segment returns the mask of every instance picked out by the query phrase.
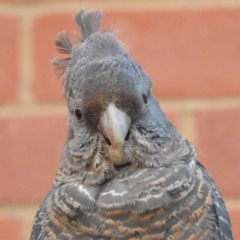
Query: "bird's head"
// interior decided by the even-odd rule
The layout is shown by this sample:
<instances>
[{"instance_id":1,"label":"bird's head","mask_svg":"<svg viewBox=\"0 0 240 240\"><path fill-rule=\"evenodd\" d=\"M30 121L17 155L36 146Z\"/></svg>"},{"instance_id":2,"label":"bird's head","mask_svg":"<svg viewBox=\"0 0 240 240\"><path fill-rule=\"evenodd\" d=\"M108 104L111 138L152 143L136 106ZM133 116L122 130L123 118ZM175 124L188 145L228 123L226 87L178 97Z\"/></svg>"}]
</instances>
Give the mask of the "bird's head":
<instances>
[{"instance_id":1,"label":"bird's head","mask_svg":"<svg viewBox=\"0 0 240 240\"><path fill-rule=\"evenodd\" d=\"M100 158L116 167L132 163L132 164L141 163L153 167L165 162L167 158L167 145L176 133L175 129L169 122L161 110L157 102L152 93L152 84L150 78L128 53L126 53L120 41L116 39L115 34L110 32L101 32L98 30L102 17L102 12L94 11L85 11L81 10L75 15L75 19L79 27L82 34L82 38L74 37L82 42L73 46L70 41L65 32L59 34L56 44L60 53L68 54L71 56L64 59L56 58L53 63L59 75L65 72L64 89L64 94L67 101L69 112L69 129L68 150L70 155L82 162L88 162L88 165L93 166L96 158L100 153ZM103 164L97 157L98 166ZM146 157L148 152L150 157ZM161 156L161 147L163 151ZM166 157L164 158L164 150Z\"/></svg>"}]
</instances>

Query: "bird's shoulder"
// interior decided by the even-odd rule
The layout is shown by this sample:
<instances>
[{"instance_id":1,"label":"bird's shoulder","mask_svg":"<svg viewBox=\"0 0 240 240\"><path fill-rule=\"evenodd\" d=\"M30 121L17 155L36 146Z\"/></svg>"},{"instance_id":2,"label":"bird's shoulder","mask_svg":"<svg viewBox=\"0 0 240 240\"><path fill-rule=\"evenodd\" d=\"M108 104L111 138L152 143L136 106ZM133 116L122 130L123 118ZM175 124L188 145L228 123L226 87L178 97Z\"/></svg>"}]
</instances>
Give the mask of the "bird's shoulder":
<instances>
[{"instance_id":1,"label":"bird's shoulder","mask_svg":"<svg viewBox=\"0 0 240 240\"><path fill-rule=\"evenodd\" d=\"M30 240L65 239L73 239L72 236L70 237L68 229L70 229L76 233L78 228L81 224L79 220L84 218L88 212L94 211L96 204L96 200L100 190L100 186L92 186L84 185L73 183L68 183L61 186L53 188L48 194L43 202L40 207L36 215L32 232ZM81 227L79 231L82 231ZM80 239L84 239L83 237Z\"/></svg>"}]
</instances>

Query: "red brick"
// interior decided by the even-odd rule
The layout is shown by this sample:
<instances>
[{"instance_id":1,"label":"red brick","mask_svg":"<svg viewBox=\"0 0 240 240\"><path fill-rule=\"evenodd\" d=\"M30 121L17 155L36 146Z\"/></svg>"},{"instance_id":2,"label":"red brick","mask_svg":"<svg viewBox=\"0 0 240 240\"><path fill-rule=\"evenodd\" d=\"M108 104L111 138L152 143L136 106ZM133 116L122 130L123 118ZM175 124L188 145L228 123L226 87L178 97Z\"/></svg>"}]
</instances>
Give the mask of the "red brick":
<instances>
[{"instance_id":1,"label":"red brick","mask_svg":"<svg viewBox=\"0 0 240 240\"><path fill-rule=\"evenodd\" d=\"M172 10L134 10L130 9L129 11L105 11L105 17L104 22L109 23L111 18L111 23L119 29L119 37L125 44L129 51L143 67L153 80L154 84L154 91L157 96L166 97L185 97L232 95L240 93L240 69L238 65L240 58L239 44L240 40L240 9L190 9L186 10L182 9Z\"/></svg>"},{"instance_id":2,"label":"red brick","mask_svg":"<svg viewBox=\"0 0 240 240\"><path fill-rule=\"evenodd\" d=\"M154 91L157 96L166 97L192 97L209 96L236 95L240 93L240 69L238 65L240 58L239 44L240 40L240 9L191 9L186 10L182 9L168 10L134 10L130 8L129 10L104 10L105 14L103 28L112 24L120 30L118 36L123 42L129 51L144 68L154 82ZM61 84L56 82L49 62L55 56L54 47L52 43L58 31L65 29L69 31L78 29L72 18L73 13L53 14L39 17L33 25L34 41L35 50L34 55L35 61L35 91L36 95L39 100L61 100Z\"/></svg>"},{"instance_id":3,"label":"red brick","mask_svg":"<svg viewBox=\"0 0 240 240\"><path fill-rule=\"evenodd\" d=\"M56 3L56 2L60 3L62 2L66 2L66 0L56 0L58 1L54 0L0 0L0 3L6 3L10 4L8 3L15 4L27 4L31 5L39 3L47 3L52 2ZM71 2L85 2L85 0L71 0ZM101 0L90 0L93 2L98 2Z\"/></svg>"},{"instance_id":4,"label":"red brick","mask_svg":"<svg viewBox=\"0 0 240 240\"><path fill-rule=\"evenodd\" d=\"M0 163L0 202L5 203L15 203L36 202L42 200L47 193L51 188L61 156L66 137L67 120L65 114L56 113L48 114L39 114L30 113L26 114L13 114L5 117L1 117L0 122L0 150L1 154Z\"/></svg>"},{"instance_id":5,"label":"red brick","mask_svg":"<svg viewBox=\"0 0 240 240\"><path fill-rule=\"evenodd\" d=\"M240 239L240 227L239 229L240 223L240 207L228 207L230 217L232 224L233 231L234 235L234 239Z\"/></svg>"},{"instance_id":6,"label":"red brick","mask_svg":"<svg viewBox=\"0 0 240 240\"><path fill-rule=\"evenodd\" d=\"M30 4L39 3L48 2L52 0L47 1L49 0L0 0L0 3L16 4Z\"/></svg>"},{"instance_id":7,"label":"red brick","mask_svg":"<svg viewBox=\"0 0 240 240\"><path fill-rule=\"evenodd\" d=\"M23 234L21 221L18 219L10 216L8 217L1 216L3 217L0 217L0 239L3 240L23 240Z\"/></svg>"},{"instance_id":8,"label":"red brick","mask_svg":"<svg viewBox=\"0 0 240 240\"><path fill-rule=\"evenodd\" d=\"M200 161L204 165L211 175L220 189L224 196L232 197L236 196L240 196L239 180L240 166L240 150L239 146L240 140L240 129L239 125L240 115L240 108L236 109L225 109L220 110L216 109L212 109L199 111L196 115L197 145Z\"/></svg>"},{"instance_id":9,"label":"red brick","mask_svg":"<svg viewBox=\"0 0 240 240\"><path fill-rule=\"evenodd\" d=\"M0 63L0 102L15 101L19 96L18 90L19 86L19 68L18 64L19 60L19 18L12 16L1 16L0 19L0 50L1 54Z\"/></svg>"},{"instance_id":10,"label":"red brick","mask_svg":"<svg viewBox=\"0 0 240 240\"><path fill-rule=\"evenodd\" d=\"M66 0L56 0L58 1L54 0L0 0L0 3L4 3L21 4L27 4L31 5L29 4L43 3L47 3L51 2L58 3L66 2ZM82 3L86 3L86 0L72 0L67 2L75 2ZM87 2L97 3L102 2L102 0L88 0ZM128 2L128 0L122 0L122 2ZM138 3L138 0L136 0L134 1ZM112 2L110 1L112 0L108 1L108 2Z\"/></svg>"},{"instance_id":11,"label":"red brick","mask_svg":"<svg viewBox=\"0 0 240 240\"><path fill-rule=\"evenodd\" d=\"M52 0L0 0L1 3L6 3L10 4L8 3L15 4L32 4L39 3L48 2Z\"/></svg>"}]
</instances>

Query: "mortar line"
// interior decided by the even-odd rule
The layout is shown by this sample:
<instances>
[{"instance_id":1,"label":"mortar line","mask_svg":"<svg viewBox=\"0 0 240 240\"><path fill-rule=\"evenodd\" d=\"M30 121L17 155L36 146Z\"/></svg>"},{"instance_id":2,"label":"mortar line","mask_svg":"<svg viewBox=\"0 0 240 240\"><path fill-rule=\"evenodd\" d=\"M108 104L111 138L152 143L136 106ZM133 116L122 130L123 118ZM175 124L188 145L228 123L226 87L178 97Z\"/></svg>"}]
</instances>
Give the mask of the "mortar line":
<instances>
[{"instance_id":1,"label":"mortar line","mask_svg":"<svg viewBox=\"0 0 240 240\"><path fill-rule=\"evenodd\" d=\"M240 108L240 97L236 98L217 98L209 100L204 98L200 99L158 99L160 105L163 110L176 110L182 112L195 112L201 110L206 110L214 108L214 109L225 110L229 109ZM3 113L12 111L13 110L17 112L29 110L29 111L36 110L50 109L48 110L57 109L67 110L66 104L64 98L63 101L55 102L28 102L28 105L24 102L16 103L12 103L0 105L0 115Z\"/></svg>"},{"instance_id":2,"label":"mortar line","mask_svg":"<svg viewBox=\"0 0 240 240\"><path fill-rule=\"evenodd\" d=\"M27 204L14 204L0 205L0 215L7 214L19 214L19 217L22 213L24 216L25 211L34 211L39 208L40 202L38 203L30 203L26 205ZM227 205L238 206L240 206L240 196L238 197L224 197L224 200Z\"/></svg>"},{"instance_id":3,"label":"mortar line","mask_svg":"<svg viewBox=\"0 0 240 240\"><path fill-rule=\"evenodd\" d=\"M219 108L223 109L224 108L236 107L240 107L240 97L220 97L210 98L204 97L202 98L191 98L175 99L177 98L169 99L158 99L161 104L164 108L178 108L183 111L187 110L191 111L204 109Z\"/></svg>"},{"instance_id":4,"label":"mortar line","mask_svg":"<svg viewBox=\"0 0 240 240\"><path fill-rule=\"evenodd\" d=\"M40 202L35 204L31 203L26 205L27 204L15 204L9 205L11 204L5 205L0 205L0 215L8 214L12 214L20 216L25 214L26 211L35 211L39 208ZM224 197L224 199L225 203L229 206L239 206L240 208L240 196L238 197Z\"/></svg>"}]
</instances>

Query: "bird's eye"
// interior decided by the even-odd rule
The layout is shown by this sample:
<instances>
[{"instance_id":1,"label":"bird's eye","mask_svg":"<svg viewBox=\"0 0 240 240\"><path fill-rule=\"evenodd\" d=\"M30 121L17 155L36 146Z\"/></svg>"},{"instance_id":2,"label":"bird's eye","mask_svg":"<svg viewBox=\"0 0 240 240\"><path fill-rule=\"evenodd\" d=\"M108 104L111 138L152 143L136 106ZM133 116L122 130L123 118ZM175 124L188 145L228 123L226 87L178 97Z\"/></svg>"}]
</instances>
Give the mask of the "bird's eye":
<instances>
[{"instance_id":1,"label":"bird's eye","mask_svg":"<svg viewBox=\"0 0 240 240\"><path fill-rule=\"evenodd\" d=\"M79 110L81 109L75 109L75 115L78 121L82 120L83 116L81 111Z\"/></svg>"},{"instance_id":2,"label":"bird's eye","mask_svg":"<svg viewBox=\"0 0 240 240\"><path fill-rule=\"evenodd\" d=\"M148 100L145 94L142 94L142 98L144 103L147 104L148 102Z\"/></svg>"}]
</instances>

